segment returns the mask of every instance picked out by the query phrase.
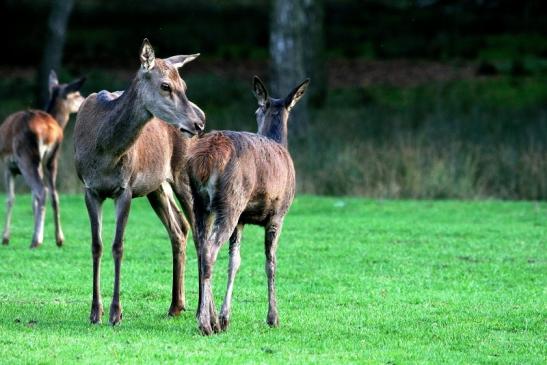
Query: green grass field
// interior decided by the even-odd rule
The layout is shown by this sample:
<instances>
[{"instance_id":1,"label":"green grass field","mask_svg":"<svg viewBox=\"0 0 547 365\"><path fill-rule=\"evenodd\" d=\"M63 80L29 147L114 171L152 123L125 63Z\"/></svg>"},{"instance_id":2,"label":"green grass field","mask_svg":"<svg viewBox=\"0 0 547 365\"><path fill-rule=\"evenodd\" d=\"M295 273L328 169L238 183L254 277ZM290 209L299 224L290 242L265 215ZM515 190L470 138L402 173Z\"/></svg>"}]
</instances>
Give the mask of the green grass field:
<instances>
[{"instance_id":1,"label":"green grass field","mask_svg":"<svg viewBox=\"0 0 547 365\"><path fill-rule=\"evenodd\" d=\"M298 197L287 218L278 253L278 303L281 325L275 330L266 326L267 294L261 229L249 226L245 230L242 247L242 266L236 281L231 328L225 333L207 338L199 335L194 317L197 302L196 255L190 239L186 275L188 311L174 320L165 316L170 302L171 265L170 246L165 231L144 199L134 201L127 230L122 280L123 323L118 327L88 324L91 295L90 234L82 196L62 196L62 204L66 246L59 250L54 244L51 211L48 206L45 243L39 250L29 250L32 227L30 196L17 196L11 244L0 248L0 363L361 363L384 364L426 363L485 363L544 364L546 360L546 280L547 204L529 202L375 201L352 198ZM107 245L103 258L102 287L106 314L110 304L113 276L112 259ZM217 307L221 302L226 282L227 250L225 246L216 267L214 282ZM107 201L104 219L104 242L110 243L114 231L113 204Z\"/></svg>"}]
</instances>

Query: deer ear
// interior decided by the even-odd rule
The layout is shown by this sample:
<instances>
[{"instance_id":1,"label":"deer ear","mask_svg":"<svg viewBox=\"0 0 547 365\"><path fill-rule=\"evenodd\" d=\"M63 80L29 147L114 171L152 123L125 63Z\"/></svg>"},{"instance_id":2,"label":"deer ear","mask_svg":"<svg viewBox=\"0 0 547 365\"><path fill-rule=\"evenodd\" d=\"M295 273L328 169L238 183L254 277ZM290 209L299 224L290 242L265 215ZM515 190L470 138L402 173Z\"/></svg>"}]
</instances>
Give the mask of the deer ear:
<instances>
[{"instance_id":1,"label":"deer ear","mask_svg":"<svg viewBox=\"0 0 547 365\"><path fill-rule=\"evenodd\" d=\"M53 87L58 85L58 78L56 72L53 70L51 70L49 76L48 81L48 85L49 91L51 94Z\"/></svg>"},{"instance_id":2,"label":"deer ear","mask_svg":"<svg viewBox=\"0 0 547 365\"><path fill-rule=\"evenodd\" d=\"M141 48L140 56L141 66L143 70L147 72L153 69L155 64L155 58L154 51L150 43L146 37L143 41Z\"/></svg>"},{"instance_id":3,"label":"deer ear","mask_svg":"<svg viewBox=\"0 0 547 365\"><path fill-rule=\"evenodd\" d=\"M197 54L187 55L179 55L170 57L164 60L177 68L181 68L183 66L187 63L192 61L197 58L200 54L201 53L195 53Z\"/></svg>"},{"instance_id":4,"label":"deer ear","mask_svg":"<svg viewBox=\"0 0 547 365\"><path fill-rule=\"evenodd\" d=\"M253 90L254 94L258 101L258 104L262 106L265 105L265 104L268 99L268 93L266 87L258 76L254 76L253 81Z\"/></svg>"},{"instance_id":5,"label":"deer ear","mask_svg":"<svg viewBox=\"0 0 547 365\"><path fill-rule=\"evenodd\" d=\"M307 78L291 91L285 100L285 104L286 108L290 111L296 104L301 98L304 94L311 79Z\"/></svg>"},{"instance_id":6,"label":"deer ear","mask_svg":"<svg viewBox=\"0 0 547 365\"><path fill-rule=\"evenodd\" d=\"M87 78L83 77L79 79L68 84L65 89L67 94L70 93L75 92L80 90Z\"/></svg>"}]
</instances>

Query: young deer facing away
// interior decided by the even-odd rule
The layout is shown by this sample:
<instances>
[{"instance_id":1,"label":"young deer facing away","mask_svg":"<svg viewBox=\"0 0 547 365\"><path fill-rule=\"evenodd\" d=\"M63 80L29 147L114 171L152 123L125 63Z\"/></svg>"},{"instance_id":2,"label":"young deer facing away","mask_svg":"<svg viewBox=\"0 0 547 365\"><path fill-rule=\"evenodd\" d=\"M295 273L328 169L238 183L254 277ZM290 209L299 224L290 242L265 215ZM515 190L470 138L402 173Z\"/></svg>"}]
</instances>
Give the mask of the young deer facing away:
<instances>
[{"instance_id":1,"label":"young deer facing away","mask_svg":"<svg viewBox=\"0 0 547 365\"><path fill-rule=\"evenodd\" d=\"M199 55L181 55L163 59L156 58L149 42L145 38L140 53L141 66L128 89L123 92L110 93L105 91L90 95L84 102L78 115L74 133L75 157L77 173L85 187L85 200L91 225L93 268L93 295L90 319L92 323L100 323L103 310L100 288L100 264L102 253L101 225L102 221L102 204L106 198L114 198L116 209L116 229L112 247L115 274L113 299L110 309L110 323L114 325L122 320L122 308L120 302L120 277L124 235L132 198L147 196L150 203L167 230L171 241L173 260L172 302L169 311L169 315L177 315L185 309L183 277L185 260L186 241L189 225L175 203L173 191L186 212L191 215L191 195L186 173L183 173L187 143L183 133L193 135L203 130L205 121L204 112L186 98L186 86L179 74L178 69Z\"/></svg>"},{"instance_id":2,"label":"young deer facing away","mask_svg":"<svg viewBox=\"0 0 547 365\"><path fill-rule=\"evenodd\" d=\"M77 112L84 99L78 92L86 79L82 78L67 84L59 84L56 73L52 70L49 77L50 98L46 111L36 110L22 111L9 115L0 127L0 153L4 158L6 162L5 178L7 191L7 204L3 240L4 245L9 244L12 208L15 199L14 182L16 174L21 174L32 192L32 202L35 224L31 248L35 248L43 244L43 235L46 195L49 187L54 215L56 243L60 247L65 239L61 227L59 201L56 185L56 180L59 150L63 137L63 130L69 119L69 114Z\"/></svg>"},{"instance_id":3,"label":"young deer facing away","mask_svg":"<svg viewBox=\"0 0 547 365\"><path fill-rule=\"evenodd\" d=\"M273 327L279 325L275 294L276 249L284 218L292 202L295 192L295 173L292 160L287 147L287 123L290 111L305 92L309 80L303 81L283 99L270 98L262 82L255 75L254 90L259 106L257 112L258 134L228 131L211 132L191 143L188 152L188 170L194 203L194 214L198 244L199 276L199 292L198 325L202 333L207 335L226 329L229 325L232 295L235 276L240 264L240 242L244 225L253 224L265 227L266 271L268 282L269 308L266 322ZM211 286L213 268L220 248L230 238L229 255L228 284L218 323Z\"/></svg>"}]
</instances>

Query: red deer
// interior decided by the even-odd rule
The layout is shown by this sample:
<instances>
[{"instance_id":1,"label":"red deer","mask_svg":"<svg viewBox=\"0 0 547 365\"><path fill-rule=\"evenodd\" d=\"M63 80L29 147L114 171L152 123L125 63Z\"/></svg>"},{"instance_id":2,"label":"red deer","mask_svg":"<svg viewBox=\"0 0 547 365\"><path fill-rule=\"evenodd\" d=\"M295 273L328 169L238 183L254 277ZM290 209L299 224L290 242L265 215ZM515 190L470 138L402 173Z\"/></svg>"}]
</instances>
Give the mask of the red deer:
<instances>
[{"instance_id":1,"label":"red deer","mask_svg":"<svg viewBox=\"0 0 547 365\"><path fill-rule=\"evenodd\" d=\"M75 157L77 173L85 188L85 200L91 225L93 268L93 293L90 319L91 323L100 323L103 310L100 288L100 265L102 253L101 225L102 221L102 204L106 198L114 199L116 208L116 229L112 247L114 263L114 290L109 319L112 326L121 322L122 310L120 300L120 276L124 235L132 198L146 196L168 232L171 242L173 262L172 302L168 314L175 316L185 309L184 290L184 274L186 239L190 226L178 208L173 197L174 193L191 220L191 192L183 170L185 165L186 135L193 135L204 130L205 116L202 111L186 97L186 86L177 69L196 58L199 54L174 56L166 59L155 58L154 51L146 38L141 48L140 58L141 66L128 88L123 92L112 93L105 91L93 94L86 98L78 114L74 135Z\"/></svg>"},{"instance_id":2,"label":"red deer","mask_svg":"<svg viewBox=\"0 0 547 365\"><path fill-rule=\"evenodd\" d=\"M259 107L257 111L258 134L228 131L214 131L190 143L188 151L188 171L194 204L195 231L198 242L200 299L197 317L199 329L206 335L228 329L234 280L240 264L240 242L244 224L254 224L265 227L266 272L268 281L269 309L266 322L273 327L279 324L275 293L276 250L285 215L292 202L295 192L295 173L292 160L287 147L287 123L290 111L305 92L309 80L303 81L283 99L271 98L259 78L254 76L254 92L258 100ZM213 268L220 248L229 239L229 264L227 289L220 315L220 324L216 315L211 286Z\"/></svg>"},{"instance_id":3,"label":"red deer","mask_svg":"<svg viewBox=\"0 0 547 365\"><path fill-rule=\"evenodd\" d=\"M34 215L34 231L30 248L36 248L43 243L46 195L49 188L54 214L56 243L60 247L64 241L64 236L61 225L59 199L56 187L56 182L58 163L58 155L63 136L63 130L68 122L70 113L76 113L84 99L79 92L86 78L80 79L67 84L59 84L56 73L52 70L49 77L50 100L45 111L37 110L22 111L9 115L0 127L0 154L4 157L6 164L5 178L7 191L7 203L5 223L3 235L3 244L8 245L10 238L10 230L12 210L15 198L14 185L15 176L21 174L32 192L32 204Z\"/></svg>"}]
</instances>

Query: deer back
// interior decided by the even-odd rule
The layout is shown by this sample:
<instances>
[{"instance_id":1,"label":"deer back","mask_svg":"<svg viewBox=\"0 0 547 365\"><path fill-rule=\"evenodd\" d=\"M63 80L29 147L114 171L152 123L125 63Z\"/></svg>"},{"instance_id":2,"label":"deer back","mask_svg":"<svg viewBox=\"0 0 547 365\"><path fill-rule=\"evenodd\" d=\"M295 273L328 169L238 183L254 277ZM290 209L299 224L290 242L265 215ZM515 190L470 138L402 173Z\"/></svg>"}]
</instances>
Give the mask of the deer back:
<instances>
[{"instance_id":1,"label":"deer back","mask_svg":"<svg viewBox=\"0 0 547 365\"><path fill-rule=\"evenodd\" d=\"M229 197L234 195L246 197L250 200L259 199L293 199L295 187L295 173L293 163L289 153L285 147L263 136L247 132L218 131L207 134L203 137L191 142L188 149L188 167L192 183L201 189L206 188L221 192Z\"/></svg>"}]
</instances>

